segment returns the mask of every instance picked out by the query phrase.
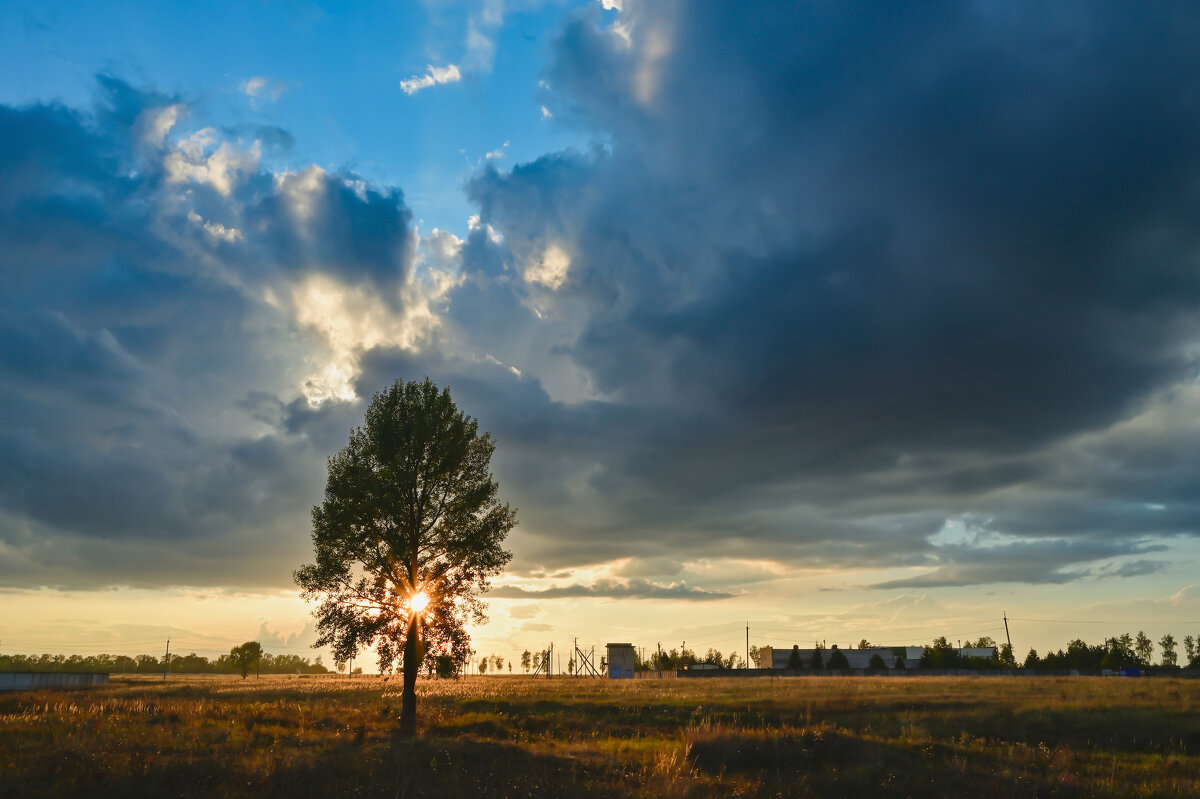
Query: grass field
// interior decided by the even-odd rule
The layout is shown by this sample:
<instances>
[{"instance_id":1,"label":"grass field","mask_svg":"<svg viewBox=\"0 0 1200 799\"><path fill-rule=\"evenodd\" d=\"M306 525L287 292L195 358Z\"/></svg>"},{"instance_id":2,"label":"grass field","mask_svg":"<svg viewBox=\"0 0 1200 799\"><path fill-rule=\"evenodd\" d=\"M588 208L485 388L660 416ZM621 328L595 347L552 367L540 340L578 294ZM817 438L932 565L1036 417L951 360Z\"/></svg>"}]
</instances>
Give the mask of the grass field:
<instances>
[{"instance_id":1,"label":"grass field","mask_svg":"<svg viewBox=\"0 0 1200 799\"><path fill-rule=\"evenodd\" d=\"M625 796L684 797L730 796L995 797L1024 796L1200 796L1200 682L1174 679L951 677L849 677L609 681L499 677L418 683L420 737L406 741L394 735L400 703L399 681L376 678L179 678L172 681L118 680L104 687L0 695L0 796L356 797Z\"/></svg>"}]
</instances>

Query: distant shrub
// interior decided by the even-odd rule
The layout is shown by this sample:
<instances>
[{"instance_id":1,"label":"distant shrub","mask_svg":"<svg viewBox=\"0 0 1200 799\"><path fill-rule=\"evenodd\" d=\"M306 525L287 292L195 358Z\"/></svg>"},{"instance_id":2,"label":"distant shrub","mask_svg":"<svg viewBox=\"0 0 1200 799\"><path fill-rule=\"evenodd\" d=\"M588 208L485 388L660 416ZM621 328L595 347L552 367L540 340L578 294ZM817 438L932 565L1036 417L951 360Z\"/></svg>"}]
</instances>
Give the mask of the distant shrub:
<instances>
[{"instance_id":1,"label":"distant shrub","mask_svg":"<svg viewBox=\"0 0 1200 799\"><path fill-rule=\"evenodd\" d=\"M869 668L878 671L885 671L887 667L885 662L879 654L874 654L869 661Z\"/></svg>"},{"instance_id":2,"label":"distant shrub","mask_svg":"<svg viewBox=\"0 0 1200 799\"><path fill-rule=\"evenodd\" d=\"M846 656L835 645L832 649L828 666L830 669L841 670L848 670L850 667Z\"/></svg>"},{"instance_id":3,"label":"distant shrub","mask_svg":"<svg viewBox=\"0 0 1200 799\"><path fill-rule=\"evenodd\" d=\"M803 668L801 657L799 652L798 645L794 645L790 654L787 668L793 670L798 670Z\"/></svg>"}]
</instances>

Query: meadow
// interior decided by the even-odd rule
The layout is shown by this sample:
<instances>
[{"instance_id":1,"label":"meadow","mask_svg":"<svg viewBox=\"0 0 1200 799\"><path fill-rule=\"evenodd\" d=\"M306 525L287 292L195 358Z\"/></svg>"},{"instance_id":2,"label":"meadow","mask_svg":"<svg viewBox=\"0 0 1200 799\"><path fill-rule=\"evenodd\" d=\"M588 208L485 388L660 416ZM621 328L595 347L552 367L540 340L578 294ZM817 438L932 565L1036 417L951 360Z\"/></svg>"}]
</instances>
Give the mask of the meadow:
<instances>
[{"instance_id":1,"label":"meadow","mask_svg":"<svg viewBox=\"0 0 1200 799\"><path fill-rule=\"evenodd\" d=\"M1200 681L1173 678L1023 677L828 677L611 681L562 678L485 677L419 681L419 737L406 740L395 735L401 699L398 678L264 677L258 680L220 677L124 678L99 687L0 694L0 796L345 797L651 796L655 797L1200 796Z\"/></svg>"}]
</instances>

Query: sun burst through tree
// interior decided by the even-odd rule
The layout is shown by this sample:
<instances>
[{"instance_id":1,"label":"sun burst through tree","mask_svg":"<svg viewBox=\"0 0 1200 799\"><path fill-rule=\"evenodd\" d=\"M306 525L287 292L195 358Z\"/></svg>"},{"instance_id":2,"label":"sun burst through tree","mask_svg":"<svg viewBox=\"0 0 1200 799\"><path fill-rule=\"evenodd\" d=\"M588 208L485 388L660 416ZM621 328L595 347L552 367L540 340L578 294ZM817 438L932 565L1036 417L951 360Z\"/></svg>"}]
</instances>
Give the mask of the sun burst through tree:
<instances>
[{"instance_id":1,"label":"sun burst through tree","mask_svg":"<svg viewBox=\"0 0 1200 799\"><path fill-rule=\"evenodd\" d=\"M329 460L324 502L312 509L315 561L298 569L294 576L306 601L317 601L318 646L331 645L336 659L345 660L364 647L375 647L382 670L402 660L403 680L401 731L415 733L417 673L426 656L449 656L461 664L471 654L465 624L485 622L485 607L479 597L512 556L501 544L516 522L516 512L498 499L498 487L489 469L494 446L489 434L479 434L477 421L460 413L449 394L426 379L423 383L398 381L372 399L363 426L352 431L348 445Z\"/></svg>"}]
</instances>

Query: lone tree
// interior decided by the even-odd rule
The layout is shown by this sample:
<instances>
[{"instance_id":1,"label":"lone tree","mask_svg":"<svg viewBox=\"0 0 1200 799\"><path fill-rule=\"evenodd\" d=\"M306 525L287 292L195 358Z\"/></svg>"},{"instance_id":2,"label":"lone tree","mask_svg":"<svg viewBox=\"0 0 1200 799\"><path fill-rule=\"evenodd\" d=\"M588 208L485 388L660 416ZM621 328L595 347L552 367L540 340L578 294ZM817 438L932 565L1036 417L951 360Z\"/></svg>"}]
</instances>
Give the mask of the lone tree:
<instances>
[{"instance_id":1,"label":"lone tree","mask_svg":"<svg viewBox=\"0 0 1200 799\"><path fill-rule=\"evenodd\" d=\"M261 644L255 641L249 641L234 647L230 650L230 660L239 670L243 679L247 678L248 672L260 662L263 652Z\"/></svg>"},{"instance_id":2,"label":"lone tree","mask_svg":"<svg viewBox=\"0 0 1200 799\"><path fill-rule=\"evenodd\" d=\"M312 510L315 561L293 573L304 600L320 602L315 612L319 636L315 646L331 645L336 658L345 659L359 648L375 646L381 669L387 669L402 655L403 682L401 732L412 735L416 726L416 676L426 653L448 654L461 664L471 656L465 623L486 621L485 606L479 597L512 556L501 544L516 522L515 511L497 499L498 486L488 468L495 445L488 434L479 434L477 421L460 413L450 396L427 379L421 383L400 381L374 396L366 412L365 425L352 431L348 445L329 460L324 502Z\"/></svg>"}]
</instances>

